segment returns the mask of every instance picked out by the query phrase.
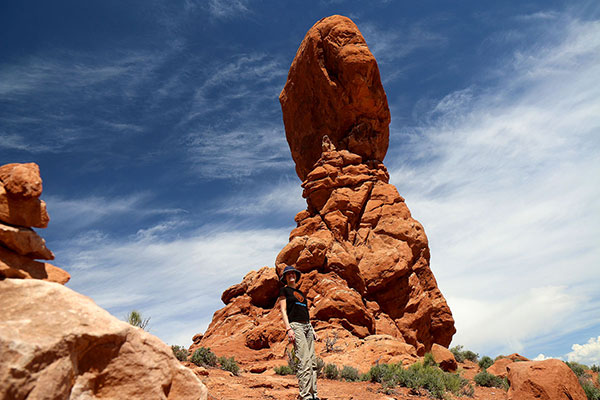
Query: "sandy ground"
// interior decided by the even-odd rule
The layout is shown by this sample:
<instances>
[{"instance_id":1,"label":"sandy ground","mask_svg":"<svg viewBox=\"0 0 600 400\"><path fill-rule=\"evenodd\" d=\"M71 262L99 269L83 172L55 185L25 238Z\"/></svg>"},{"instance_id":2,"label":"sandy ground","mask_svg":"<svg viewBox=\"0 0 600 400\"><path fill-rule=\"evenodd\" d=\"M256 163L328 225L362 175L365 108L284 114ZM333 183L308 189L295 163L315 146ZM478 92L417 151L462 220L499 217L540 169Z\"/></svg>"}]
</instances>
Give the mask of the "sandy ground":
<instances>
[{"instance_id":1,"label":"sandy ground","mask_svg":"<svg viewBox=\"0 0 600 400\"><path fill-rule=\"evenodd\" d=\"M202 372L209 375L199 376L209 389L209 400L238 400L247 399L296 400L298 395L297 381L295 376L277 376L272 369L268 369L261 373L242 372L239 376L234 376L229 372L218 369L210 369ZM323 400L368 400L431 399L425 390L420 393L414 393L408 388L395 388L393 393L386 394L381 391L381 385L369 382L350 382L319 379L318 383L319 391L319 397ZM475 390L475 394L471 399L480 400L488 399L493 400L503 400L507 399L507 394L503 389L478 387L472 382L472 378L478 371L476 365L461 364L461 375L470 380ZM463 399L469 399L469 397L457 397Z\"/></svg>"}]
</instances>

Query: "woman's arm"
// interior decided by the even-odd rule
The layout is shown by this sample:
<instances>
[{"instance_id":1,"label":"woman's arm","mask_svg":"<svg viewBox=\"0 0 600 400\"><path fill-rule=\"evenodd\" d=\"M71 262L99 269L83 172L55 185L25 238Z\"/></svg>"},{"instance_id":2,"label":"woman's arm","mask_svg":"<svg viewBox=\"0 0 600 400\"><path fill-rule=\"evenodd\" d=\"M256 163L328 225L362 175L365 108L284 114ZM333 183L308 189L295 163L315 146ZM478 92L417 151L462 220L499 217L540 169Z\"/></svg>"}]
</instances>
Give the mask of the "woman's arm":
<instances>
[{"instance_id":1,"label":"woman's arm","mask_svg":"<svg viewBox=\"0 0 600 400\"><path fill-rule=\"evenodd\" d=\"M291 342L295 341L295 336L294 332L291 328L289 322L287 314L287 305L286 298L282 295L279 299L280 304L280 308L285 326L286 328L286 333L289 340Z\"/></svg>"}]
</instances>

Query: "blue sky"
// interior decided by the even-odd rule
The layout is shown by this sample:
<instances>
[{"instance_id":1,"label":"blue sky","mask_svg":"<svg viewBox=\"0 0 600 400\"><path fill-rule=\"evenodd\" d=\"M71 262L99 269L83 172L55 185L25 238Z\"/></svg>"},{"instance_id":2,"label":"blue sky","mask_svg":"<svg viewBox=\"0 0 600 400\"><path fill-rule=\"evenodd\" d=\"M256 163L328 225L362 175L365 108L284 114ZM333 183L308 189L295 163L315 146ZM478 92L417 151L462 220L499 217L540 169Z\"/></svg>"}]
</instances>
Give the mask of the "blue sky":
<instances>
[{"instance_id":1,"label":"blue sky","mask_svg":"<svg viewBox=\"0 0 600 400\"><path fill-rule=\"evenodd\" d=\"M220 303L220 294L250 271L272 264L294 226L293 215L306 207L285 138L278 97L296 51L307 30L322 17L340 13L354 19L376 57L392 115L389 151L384 161L397 188L429 236L434 274L455 316L458 331L452 342L491 356L508 352L600 364L600 84L600 5L595 1L533 1L529 2L431 1L313 1L141 1L13 1L0 4L0 163L33 161L40 164L51 223L40 232L56 255L55 264L71 272L71 288L87 295L120 319L133 308L151 317L150 330L169 344L190 344L193 334L204 331Z\"/></svg>"}]
</instances>

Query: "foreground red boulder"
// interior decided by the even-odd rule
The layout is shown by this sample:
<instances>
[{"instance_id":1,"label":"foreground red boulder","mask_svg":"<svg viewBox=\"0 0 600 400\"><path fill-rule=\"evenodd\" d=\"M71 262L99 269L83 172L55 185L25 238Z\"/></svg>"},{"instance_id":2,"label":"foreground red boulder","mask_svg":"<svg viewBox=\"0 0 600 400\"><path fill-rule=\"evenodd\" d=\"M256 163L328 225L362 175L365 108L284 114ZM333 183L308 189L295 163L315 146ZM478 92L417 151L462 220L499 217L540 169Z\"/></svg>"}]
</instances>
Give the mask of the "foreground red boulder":
<instances>
[{"instance_id":1,"label":"foreground red boulder","mask_svg":"<svg viewBox=\"0 0 600 400\"><path fill-rule=\"evenodd\" d=\"M0 282L0 303L2 307L0 318L0 399L22 400L27 399L176 399L205 400L207 396L206 388L190 370L182 366L173 354L171 348L154 336L117 319L99 307L90 299L59 284L37 280L22 280L8 279Z\"/></svg>"},{"instance_id":2,"label":"foreground red boulder","mask_svg":"<svg viewBox=\"0 0 600 400\"><path fill-rule=\"evenodd\" d=\"M563 361L552 359L541 361L534 361L514 362L508 366L508 379L510 386L508 393L508 400L588 400L586 395L573 371Z\"/></svg>"}]
</instances>

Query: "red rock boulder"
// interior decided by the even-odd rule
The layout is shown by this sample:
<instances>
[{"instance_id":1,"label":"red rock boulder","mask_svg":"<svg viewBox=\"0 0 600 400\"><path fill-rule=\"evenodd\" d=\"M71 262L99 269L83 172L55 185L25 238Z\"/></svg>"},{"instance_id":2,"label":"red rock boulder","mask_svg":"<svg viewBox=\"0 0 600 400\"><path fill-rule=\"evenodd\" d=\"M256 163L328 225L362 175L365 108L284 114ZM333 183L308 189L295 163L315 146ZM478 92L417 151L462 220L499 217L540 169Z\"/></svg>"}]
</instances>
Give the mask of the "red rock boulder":
<instances>
[{"instance_id":1,"label":"red rock boulder","mask_svg":"<svg viewBox=\"0 0 600 400\"><path fill-rule=\"evenodd\" d=\"M65 271L51 264L35 261L35 259L53 260L55 255L46 247L45 241L30 227L43 228L47 226L49 219L44 202L38 199L42 192L42 181L37 164L33 163L26 164L9 164L0 166L0 280L7 278L30 279L40 279L64 284L70 279L70 275Z\"/></svg>"},{"instance_id":2,"label":"red rock boulder","mask_svg":"<svg viewBox=\"0 0 600 400\"><path fill-rule=\"evenodd\" d=\"M448 372L452 372L457 370L458 366L457 362L452 352L446 348L437 344L433 344L431 351L433 357L435 362L439 365L441 369Z\"/></svg>"},{"instance_id":3,"label":"red rock boulder","mask_svg":"<svg viewBox=\"0 0 600 400\"><path fill-rule=\"evenodd\" d=\"M95 304L92 300L61 285L37 280L20 280L8 279L0 282L0 303L2 307L0 318L0 398L13 400L40 399L174 399L207 400L207 389L192 371L182 366L174 356L171 348L154 336L115 318Z\"/></svg>"},{"instance_id":4,"label":"red rock boulder","mask_svg":"<svg viewBox=\"0 0 600 400\"><path fill-rule=\"evenodd\" d=\"M508 379L510 387L508 391L508 400L587 400L586 395L573 371L562 361L554 359L540 361L536 361L514 362L508 366Z\"/></svg>"}]
</instances>

